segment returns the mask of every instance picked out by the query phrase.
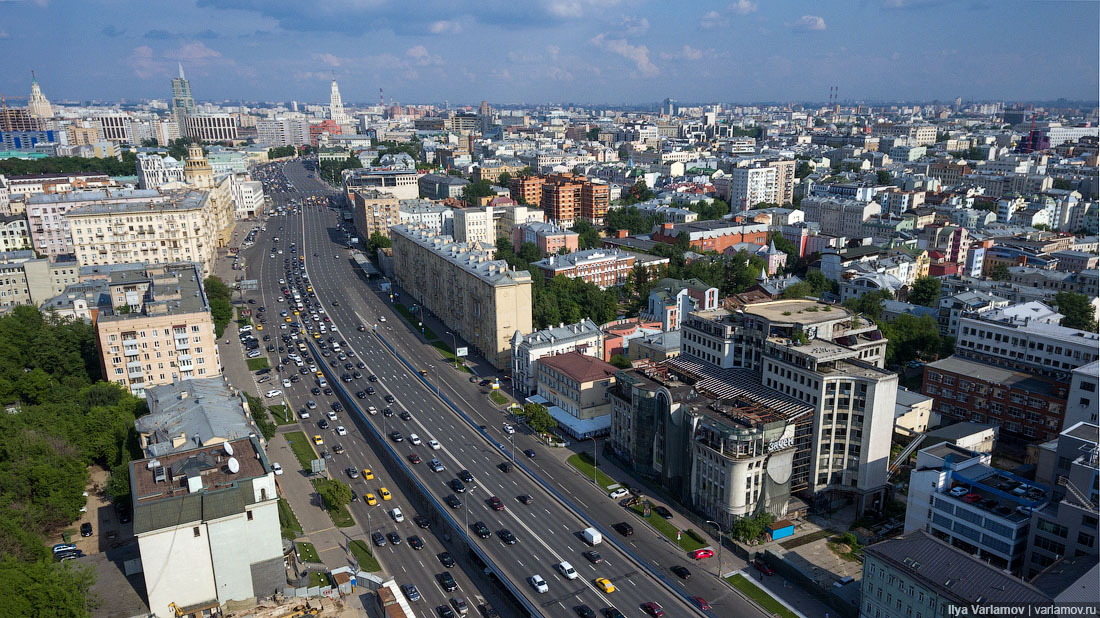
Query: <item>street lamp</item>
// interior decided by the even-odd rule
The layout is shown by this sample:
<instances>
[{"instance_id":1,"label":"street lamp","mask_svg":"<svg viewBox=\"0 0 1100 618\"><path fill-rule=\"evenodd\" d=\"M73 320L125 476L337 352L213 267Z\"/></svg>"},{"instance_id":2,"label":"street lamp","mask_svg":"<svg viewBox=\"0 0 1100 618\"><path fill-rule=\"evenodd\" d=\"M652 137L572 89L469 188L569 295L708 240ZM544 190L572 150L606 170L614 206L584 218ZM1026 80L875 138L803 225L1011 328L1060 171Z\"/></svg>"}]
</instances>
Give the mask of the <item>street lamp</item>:
<instances>
[{"instance_id":1,"label":"street lamp","mask_svg":"<svg viewBox=\"0 0 1100 618\"><path fill-rule=\"evenodd\" d=\"M724 542L722 528L718 522L711 520L706 520L706 523L714 525L718 532L719 545L718 560L718 577L722 578L722 554Z\"/></svg>"},{"instance_id":2,"label":"street lamp","mask_svg":"<svg viewBox=\"0 0 1100 618\"><path fill-rule=\"evenodd\" d=\"M594 484L598 485L597 476L597 465L598 445L597 436L592 436L591 438L594 444L593 449L593 480Z\"/></svg>"},{"instance_id":3,"label":"street lamp","mask_svg":"<svg viewBox=\"0 0 1100 618\"><path fill-rule=\"evenodd\" d=\"M513 432L509 434L509 438L511 443L511 458L514 466L515 460L514 429Z\"/></svg>"},{"instance_id":4,"label":"street lamp","mask_svg":"<svg viewBox=\"0 0 1100 618\"><path fill-rule=\"evenodd\" d=\"M452 349L454 354L455 362L455 367L457 371L458 366L457 343L456 337L454 333L448 331L445 333L452 337Z\"/></svg>"},{"instance_id":5,"label":"street lamp","mask_svg":"<svg viewBox=\"0 0 1100 618\"><path fill-rule=\"evenodd\" d=\"M371 537L371 525L370 521L371 517L371 512L376 509L383 505L379 504L372 507L368 508L366 512L368 523L368 539L372 538Z\"/></svg>"},{"instance_id":6,"label":"street lamp","mask_svg":"<svg viewBox=\"0 0 1100 618\"><path fill-rule=\"evenodd\" d=\"M466 499L463 500L465 515L464 519L465 523L465 529L468 535L469 528L468 517L468 501L472 495L473 492L476 487L475 485L471 484L467 491L468 495Z\"/></svg>"}]
</instances>

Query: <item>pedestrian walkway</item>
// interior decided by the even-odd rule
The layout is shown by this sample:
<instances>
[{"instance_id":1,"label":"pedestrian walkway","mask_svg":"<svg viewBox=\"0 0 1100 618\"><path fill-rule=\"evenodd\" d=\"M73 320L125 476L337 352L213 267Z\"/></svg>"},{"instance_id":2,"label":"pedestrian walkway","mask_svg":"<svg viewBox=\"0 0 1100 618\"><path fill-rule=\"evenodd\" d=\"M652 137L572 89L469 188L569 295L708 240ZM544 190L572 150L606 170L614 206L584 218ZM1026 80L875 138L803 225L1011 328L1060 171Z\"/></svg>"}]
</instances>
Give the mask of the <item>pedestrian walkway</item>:
<instances>
[{"instance_id":1,"label":"pedestrian walkway","mask_svg":"<svg viewBox=\"0 0 1100 618\"><path fill-rule=\"evenodd\" d=\"M800 618L807 618L807 615L788 602L781 596L772 590L762 584L763 577L754 577L755 574L746 569L737 572L741 575L750 583L764 592L769 595L788 610L795 614ZM784 591L791 591L794 589L788 588ZM828 612L825 611L824 616L828 617ZM784 584L786 587L786 581L784 580ZM769 579L775 579L774 577Z\"/></svg>"}]
</instances>

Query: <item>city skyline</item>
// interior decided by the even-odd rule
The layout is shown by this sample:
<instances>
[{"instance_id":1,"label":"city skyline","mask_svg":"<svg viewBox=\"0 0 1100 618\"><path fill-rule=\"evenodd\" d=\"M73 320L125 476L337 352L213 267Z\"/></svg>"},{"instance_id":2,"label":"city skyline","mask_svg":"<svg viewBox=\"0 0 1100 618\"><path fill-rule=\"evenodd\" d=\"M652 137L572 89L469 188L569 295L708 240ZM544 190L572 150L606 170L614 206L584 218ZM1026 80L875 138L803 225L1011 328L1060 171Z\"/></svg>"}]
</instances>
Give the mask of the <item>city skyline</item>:
<instances>
[{"instance_id":1,"label":"city skyline","mask_svg":"<svg viewBox=\"0 0 1100 618\"><path fill-rule=\"evenodd\" d=\"M652 2L594 2L587 0L547 0L531 4L480 3L476 14L447 3L341 2L318 8L287 2L197 0L190 4L162 6L155 16L95 2L4 2L0 50L8 60L0 89L11 101L25 98L32 68L45 94L54 101L168 99L179 62L185 67L197 100L299 101L324 104L333 72L348 104L372 104L382 87L387 101L473 103L483 98L500 104L568 102L584 105L648 103L671 97L685 102L826 101L831 86L837 86L840 101L1066 100L1096 100L1099 3L973 2L961 5L919 0L892 0L823 5L801 2L766 3L748 0L673 7ZM1059 31L1059 45L1043 47L1033 40L1032 32ZM49 20L57 36L33 36L35 21ZM78 66L71 61L90 38L96 43Z\"/></svg>"}]
</instances>

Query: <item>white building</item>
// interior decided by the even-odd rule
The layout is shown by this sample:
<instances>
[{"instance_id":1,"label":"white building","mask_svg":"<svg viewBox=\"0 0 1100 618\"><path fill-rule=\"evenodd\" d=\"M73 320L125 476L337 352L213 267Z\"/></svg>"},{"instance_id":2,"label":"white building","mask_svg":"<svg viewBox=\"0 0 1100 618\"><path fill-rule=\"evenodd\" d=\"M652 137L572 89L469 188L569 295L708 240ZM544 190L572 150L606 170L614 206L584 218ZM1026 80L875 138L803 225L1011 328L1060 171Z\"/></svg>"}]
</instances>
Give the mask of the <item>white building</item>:
<instances>
[{"instance_id":1,"label":"white building","mask_svg":"<svg viewBox=\"0 0 1100 618\"><path fill-rule=\"evenodd\" d=\"M28 198L26 214L34 248L38 253L50 257L76 253L70 230L70 222L67 215L70 211L95 204L158 203L168 198L159 191L152 189L127 190L123 189L113 190L104 189L100 190L73 191L65 193L45 193L33 195Z\"/></svg>"},{"instance_id":2,"label":"white building","mask_svg":"<svg viewBox=\"0 0 1100 618\"><path fill-rule=\"evenodd\" d=\"M184 162L169 156L161 157L155 154L139 153L137 157L137 171L140 189L158 189L166 185L185 183L184 170Z\"/></svg>"},{"instance_id":3,"label":"white building","mask_svg":"<svg viewBox=\"0 0 1100 618\"><path fill-rule=\"evenodd\" d=\"M603 333L599 326L590 320L586 319L578 323L552 327L525 335L517 331L512 339L512 377L513 385L517 393L527 395L535 392L537 385L537 362L539 358L573 351L603 359Z\"/></svg>"},{"instance_id":4,"label":"white building","mask_svg":"<svg viewBox=\"0 0 1100 618\"><path fill-rule=\"evenodd\" d=\"M259 181L247 180L248 175L240 176L234 175L230 186L236 219L249 219L263 212L265 201L265 196L263 190L263 184Z\"/></svg>"},{"instance_id":5,"label":"white building","mask_svg":"<svg viewBox=\"0 0 1100 618\"><path fill-rule=\"evenodd\" d=\"M257 120L257 144L274 147L283 146L298 146L310 144L309 121L301 117L280 117L273 119Z\"/></svg>"},{"instance_id":6,"label":"white building","mask_svg":"<svg viewBox=\"0 0 1100 618\"><path fill-rule=\"evenodd\" d=\"M438 235L454 236L454 210L427 200L417 199L413 200L400 200L399 205L400 222L404 224L425 226L433 230Z\"/></svg>"},{"instance_id":7,"label":"white building","mask_svg":"<svg viewBox=\"0 0 1100 618\"><path fill-rule=\"evenodd\" d=\"M738 211L746 207L751 207L762 202L777 203L778 169L773 167L753 167L751 168L733 168L730 173L729 195L727 200L733 211Z\"/></svg>"},{"instance_id":8,"label":"white building","mask_svg":"<svg viewBox=\"0 0 1100 618\"><path fill-rule=\"evenodd\" d=\"M801 205L806 221L820 223L820 233L835 236L845 236L851 238L859 238L863 236L863 224L872 217L881 214L881 207L878 203L849 199L811 196L804 199Z\"/></svg>"},{"instance_id":9,"label":"white building","mask_svg":"<svg viewBox=\"0 0 1100 618\"><path fill-rule=\"evenodd\" d=\"M257 437L215 443L150 459L133 460L130 464L131 499L134 507L133 528L138 544L150 613L159 616L205 616L228 602L272 596L286 587L275 475Z\"/></svg>"},{"instance_id":10,"label":"white building","mask_svg":"<svg viewBox=\"0 0 1100 618\"><path fill-rule=\"evenodd\" d=\"M10 215L8 216L0 216L0 253L6 253L12 251L31 249L31 240L26 217L22 215Z\"/></svg>"},{"instance_id":11,"label":"white building","mask_svg":"<svg viewBox=\"0 0 1100 618\"><path fill-rule=\"evenodd\" d=\"M204 142L215 142L236 140L238 136L237 118L234 114L217 113L194 114L186 117L186 136Z\"/></svg>"},{"instance_id":12,"label":"white building","mask_svg":"<svg viewBox=\"0 0 1100 618\"><path fill-rule=\"evenodd\" d=\"M1071 383L1063 425L1065 427L1070 427L1080 422L1098 424L1098 411L1100 411L1100 396L1097 391L1100 386L1100 361L1095 361L1072 370Z\"/></svg>"}]
</instances>

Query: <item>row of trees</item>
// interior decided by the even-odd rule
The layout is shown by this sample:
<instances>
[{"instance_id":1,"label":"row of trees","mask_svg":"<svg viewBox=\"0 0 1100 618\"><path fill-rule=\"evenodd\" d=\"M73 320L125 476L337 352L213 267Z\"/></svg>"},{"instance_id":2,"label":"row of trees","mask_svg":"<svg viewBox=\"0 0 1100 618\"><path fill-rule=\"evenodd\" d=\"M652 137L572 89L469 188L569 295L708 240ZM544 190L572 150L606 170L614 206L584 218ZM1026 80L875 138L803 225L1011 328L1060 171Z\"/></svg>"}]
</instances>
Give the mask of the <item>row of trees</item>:
<instances>
[{"instance_id":1,"label":"row of trees","mask_svg":"<svg viewBox=\"0 0 1100 618\"><path fill-rule=\"evenodd\" d=\"M231 303L232 290L218 277L211 275L204 280L204 286L209 304L217 338L221 337L226 326L233 319L233 309Z\"/></svg>"},{"instance_id":2,"label":"row of trees","mask_svg":"<svg viewBox=\"0 0 1100 618\"><path fill-rule=\"evenodd\" d=\"M342 177L342 171L349 169L354 169L363 168L362 163L356 156L350 156L342 161L326 161L320 164L319 168L322 178L333 184L340 184Z\"/></svg>"},{"instance_id":3,"label":"row of trees","mask_svg":"<svg viewBox=\"0 0 1100 618\"><path fill-rule=\"evenodd\" d=\"M136 153L130 152L123 152L121 159L109 158L102 159L77 157L50 157L39 159L28 160L12 158L0 160L0 174L11 176L16 175L58 174L69 173L101 173L113 176L132 176L136 174Z\"/></svg>"}]
</instances>

